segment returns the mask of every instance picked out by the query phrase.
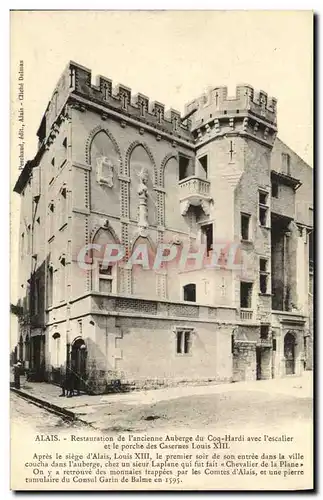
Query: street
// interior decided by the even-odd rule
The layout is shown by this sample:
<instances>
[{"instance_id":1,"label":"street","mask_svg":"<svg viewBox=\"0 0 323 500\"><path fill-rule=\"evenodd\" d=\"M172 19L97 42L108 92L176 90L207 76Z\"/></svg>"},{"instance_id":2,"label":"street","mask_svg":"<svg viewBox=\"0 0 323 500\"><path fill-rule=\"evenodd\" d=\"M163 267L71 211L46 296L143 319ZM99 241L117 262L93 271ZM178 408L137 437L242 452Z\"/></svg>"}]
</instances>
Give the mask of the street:
<instances>
[{"instance_id":1,"label":"street","mask_svg":"<svg viewBox=\"0 0 323 500\"><path fill-rule=\"evenodd\" d=\"M228 428L259 429L275 429L292 427L305 424L311 425L312 417L311 377L306 376L302 378L288 378L277 381L272 380L237 384L230 384L214 386L171 388L145 392L139 391L121 395L103 395L99 399L86 395L68 400L60 400L60 404L72 404L77 415L95 429L105 432L142 432L184 428L188 427L192 429L211 428L224 429ZM55 430L84 426L81 422L70 422L26 401L15 394L11 394L12 423L27 426L38 432L49 432Z\"/></svg>"},{"instance_id":2,"label":"street","mask_svg":"<svg viewBox=\"0 0 323 500\"><path fill-rule=\"evenodd\" d=\"M73 422L66 420L47 411L22 398L11 392L10 397L11 421L12 425L19 425L19 427L24 427L30 431L42 433L43 432L48 433L62 429L77 428L84 426L79 422Z\"/></svg>"}]
</instances>

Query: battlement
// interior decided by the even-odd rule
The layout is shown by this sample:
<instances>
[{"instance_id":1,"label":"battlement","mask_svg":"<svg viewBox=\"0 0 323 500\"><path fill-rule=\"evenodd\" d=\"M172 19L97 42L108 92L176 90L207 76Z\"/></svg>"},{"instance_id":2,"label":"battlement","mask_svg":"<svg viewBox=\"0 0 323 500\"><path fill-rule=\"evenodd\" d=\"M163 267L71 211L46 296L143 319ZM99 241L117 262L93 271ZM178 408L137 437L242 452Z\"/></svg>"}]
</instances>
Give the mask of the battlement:
<instances>
[{"instance_id":1,"label":"battlement","mask_svg":"<svg viewBox=\"0 0 323 500\"><path fill-rule=\"evenodd\" d=\"M138 127L145 125L160 132L164 132L174 140L179 139L195 144L197 140L201 140L204 132L208 133L212 128L219 133L220 122L224 123L223 132L228 121L230 130L239 130L238 122L243 122L243 131L245 132L252 126L255 133L260 125L264 130L265 141L269 130L276 131L277 115L277 100L261 90L256 92L252 86L245 84L236 86L236 93L235 97L229 97L227 87L223 86L210 88L203 94L186 105L184 117L176 109L165 110L165 105L157 101L150 101L149 97L141 93L132 94L132 89L122 84L113 85L112 80L101 75L97 76L93 85L91 70L74 62L70 61L58 82L41 123L38 133L40 143L47 137L59 116L64 116L63 109L69 97L79 98L76 106L83 112L88 108L96 109L105 120L110 114L126 124L126 120L138 123Z\"/></svg>"},{"instance_id":2,"label":"battlement","mask_svg":"<svg viewBox=\"0 0 323 500\"><path fill-rule=\"evenodd\" d=\"M91 83L92 79L92 75L91 70L80 65L70 60L56 87L51 100L46 111L46 126L47 132L55 120L63 103L65 103L68 95L76 95L125 116L164 132L174 136L174 141L176 137L192 142L192 137L190 130L190 122L186 122L184 126L181 121L181 115L179 111L172 109L165 111L165 105L157 101L150 102L149 98L140 92L132 96L132 89L122 84L118 84L114 86L112 80L100 75L96 77L95 85Z\"/></svg>"},{"instance_id":3,"label":"battlement","mask_svg":"<svg viewBox=\"0 0 323 500\"><path fill-rule=\"evenodd\" d=\"M260 117L262 120L267 121L274 125L277 123L277 99L273 97L268 97L267 93L261 90L256 92L253 87L247 84L241 84L236 86L236 95L233 97L228 97L228 91L226 86L210 88L203 94L189 103L185 107L185 115L192 113L191 117L192 125L192 130L197 128L208 121L212 118L218 118L224 115L234 115L246 113Z\"/></svg>"}]
</instances>

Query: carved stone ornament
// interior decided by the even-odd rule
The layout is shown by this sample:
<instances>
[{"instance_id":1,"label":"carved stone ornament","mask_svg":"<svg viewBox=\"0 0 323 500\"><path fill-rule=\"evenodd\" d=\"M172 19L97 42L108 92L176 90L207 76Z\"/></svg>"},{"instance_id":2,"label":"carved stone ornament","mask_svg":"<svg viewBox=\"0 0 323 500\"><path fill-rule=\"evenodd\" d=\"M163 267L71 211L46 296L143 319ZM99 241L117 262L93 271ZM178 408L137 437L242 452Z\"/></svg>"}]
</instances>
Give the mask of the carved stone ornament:
<instances>
[{"instance_id":1,"label":"carved stone ornament","mask_svg":"<svg viewBox=\"0 0 323 500\"><path fill-rule=\"evenodd\" d=\"M184 200L180 202L180 211L182 216L186 215L186 213L187 213L190 206L190 202L188 200Z\"/></svg>"},{"instance_id":2,"label":"carved stone ornament","mask_svg":"<svg viewBox=\"0 0 323 500\"><path fill-rule=\"evenodd\" d=\"M173 234L172 242L173 244L178 245L182 245L183 242L181 238L176 234L174 236Z\"/></svg>"},{"instance_id":3,"label":"carved stone ornament","mask_svg":"<svg viewBox=\"0 0 323 500\"><path fill-rule=\"evenodd\" d=\"M113 187L114 167L113 162L107 157L103 156L96 158L97 164L97 181L99 184L103 184L111 188Z\"/></svg>"},{"instance_id":4,"label":"carved stone ornament","mask_svg":"<svg viewBox=\"0 0 323 500\"><path fill-rule=\"evenodd\" d=\"M138 188L139 202L139 211L138 226L141 228L146 228L148 225L148 219L147 200L148 194L147 189L148 191L147 185L149 176L147 168L143 167L138 175L140 180Z\"/></svg>"}]
</instances>

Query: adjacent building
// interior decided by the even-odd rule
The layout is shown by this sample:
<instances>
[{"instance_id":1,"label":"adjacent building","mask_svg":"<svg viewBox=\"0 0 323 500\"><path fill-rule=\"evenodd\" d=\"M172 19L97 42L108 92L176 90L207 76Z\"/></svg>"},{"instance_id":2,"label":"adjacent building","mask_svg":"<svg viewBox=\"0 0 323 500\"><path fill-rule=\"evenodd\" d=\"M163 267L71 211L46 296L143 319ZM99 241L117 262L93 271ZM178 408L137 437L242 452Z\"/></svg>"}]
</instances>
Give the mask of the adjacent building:
<instances>
[{"instance_id":1,"label":"adjacent building","mask_svg":"<svg viewBox=\"0 0 323 500\"><path fill-rule=\"evenodd\" d=\"M277 378L312 368L313 323L313 169L277 137L277 102L262 91L257 92L249 85L237 85L235 97L228 97L226 87L215 87L185 106L184 116L174 109L165 112L164 105L141 94L133 95L130 88L120 84L113 88L111 80L100 76L94 86L91 82L91 71L71 61L57 84L37 132L39 141L37 154L20 172L15 188L21 199L19 282L20 290L20 323L19 356L34 379L59 383L67 367L78 373L84 390L103 393L116 383L142 387L191 382L226 381ZM105 266L104 252L107 247L124 249L123 259ZM156 256L169 256L169 261L155 267ZM128 265L136 255L137 265ZM82 255L87 265L80 265Z\"/></svg>"}]
</instances>

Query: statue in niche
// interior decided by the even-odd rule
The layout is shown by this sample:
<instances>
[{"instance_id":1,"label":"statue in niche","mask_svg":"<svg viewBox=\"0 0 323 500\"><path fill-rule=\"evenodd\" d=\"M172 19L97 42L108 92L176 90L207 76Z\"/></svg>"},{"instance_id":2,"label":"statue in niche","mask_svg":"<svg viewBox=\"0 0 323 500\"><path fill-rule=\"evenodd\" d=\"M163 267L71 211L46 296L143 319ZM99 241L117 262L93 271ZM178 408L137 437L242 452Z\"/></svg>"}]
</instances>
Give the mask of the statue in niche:
<instances>
[{"instance_id":1,"label":"statue in niche","mask_svg":"<svg viewBox=\"0 0 323 500\"><path fill-rule=\"evenodd\" d=\"M97 157L96 162L97 160L97 180L99 184L104 184L111 188L113 187L114 165L112 161L107 157L105 156L100 156L102 157Z\"/></svg>"},{"instance_id":2,"label":"statue in niche","mask_svg":"<svg viewBox=\"0 0 323 500\"><path fill-rule=\"evenodd\" d=\"M138 226L141 228L146 228L148 225L148 212L147 205L148 193L148 189L147 185L149 177L147 168L143 167L139 173L139 185L137 190L139 198L139 211Z\"/></svg>"}]
</instances>

